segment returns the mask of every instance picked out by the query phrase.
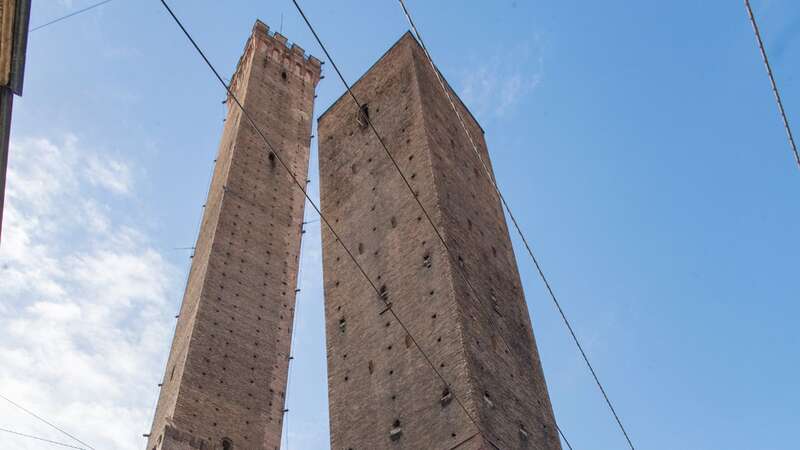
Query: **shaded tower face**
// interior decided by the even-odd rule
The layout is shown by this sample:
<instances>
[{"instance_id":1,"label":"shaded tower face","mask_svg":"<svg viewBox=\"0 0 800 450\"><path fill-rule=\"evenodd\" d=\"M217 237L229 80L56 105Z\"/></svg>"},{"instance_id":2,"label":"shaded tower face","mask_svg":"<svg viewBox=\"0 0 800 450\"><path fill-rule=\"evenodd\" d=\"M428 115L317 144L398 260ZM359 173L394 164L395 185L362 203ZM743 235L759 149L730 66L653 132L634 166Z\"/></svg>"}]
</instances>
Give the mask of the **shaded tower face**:
<instances>
[{"instance_id":1,"label":"shaded tower face","mask_svg":"<svg viewBox=\"0 0 800 450\"><path fill-rule=\"evenodd\" d=\"M504 215L499 200L418 43L407 33L354 85L354 93L365 106L360 112L350 97L342 97L319 119L321 195L322 209L381 292L383 298L373 290L329 231L323 230L323 254L331 432L332 449L481 449L485 448L555 450L561 448ZM367 113L448 244L452 254L448 254L364 119ZM453 94L487 165L488 155L481 127ZM413 342L417 341L447 383L443 383ZM387 311L388 304L410 331L410 337Z\"/></svg>"},{"instance_id":2,"label":"shaded tower face","mask_svg":"<svg viewBox=\"0 0 800 450\"><path fill-rule=\"evenodd\" d=\"M235 449L277 450L280 446L283 412L304 202L304 196L230 97L227 117L178 322L146 450ZM231 83L232 90L299 180L305 180L307 175L314 90L319 79L320 63L313 57L306 58L300 46L287 47L285 36L270 35L266 26L257 21Z\"/></svg>"}]
</instances>

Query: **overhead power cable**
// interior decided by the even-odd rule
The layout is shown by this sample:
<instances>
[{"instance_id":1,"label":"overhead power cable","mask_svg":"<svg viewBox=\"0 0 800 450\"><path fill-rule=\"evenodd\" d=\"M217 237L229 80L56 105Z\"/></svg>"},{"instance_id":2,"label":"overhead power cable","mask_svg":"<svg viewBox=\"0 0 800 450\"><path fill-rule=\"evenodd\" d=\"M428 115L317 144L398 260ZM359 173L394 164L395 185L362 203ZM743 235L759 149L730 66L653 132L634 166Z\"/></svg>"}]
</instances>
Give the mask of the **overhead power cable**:
<instances>
[{"instance_id":1,"label":"overhead power cable","mask_svg":"<svg viewBox=\"0 0 800 450\"><path fill-rule=\"evenodd\" d=\"M752 25L762 58L765 65L772 89L788 138L792 150L798 167L800 167L800 155L797 148L782 101L764 45L760 33L755 17L750 4L749 0L745 0L745 6L747 10L750 21Z\"/></svg>"},{"instance_id":2,"label":"overhead power cable","mask_svg":"<svg viewBox=\"0 0 800 450\"><path fill-rule=\"evenodd\" d=\"M379 289L367 274L350 249L342 240L329 221L309 195L302 182L296 178L291 169L255 122L251 115L231 89L224 81L217 70L166 2L166 0L160 0L166 10L184 34L237 106L264 143L266 147L284 169L318 215L322 221L371 287L375 292L378 298L384 302L385 309L409 337L412 343L418 350L437 377L450 389L451 386L435 366L430 358L402 320L396 314L387 300L383 298ZM451 390L455 401L478 430L482 430L478 424L454 390ZM495 448L500 448L492 443Z\"/></svg>"},{"instance_id":3,"label":"overhead power cable","mask_svg":"<svg viewBox=\"0 0 800 450\"><path fill-rule=\"evenodd\" d=\"M364 118L368 126L374 134L385 153L400 176L410 194L423 213L443 247L451 261L455 261L457 256L451 250L440 231L434 222L431 215L421 202L418 196L411 185L408 179L372 122L367 114ZM345 87L347 92L354 102L358 110L362 110L362 104L355 95L352 90L350 85L346 80L311 23L296 0L293 0L294 5L302 17L331 64ZM467 285L474 296L479 299L481 297L467 276L464 269L455 263L456 272ZM506 347L511 348L501 333L498 335ZM482 432L486 440L490 439ZM556 427L563 436L556 422ZM483 312L480 308L478 312Z\"/></svg>"},{"instance_id":4,"label":"overhead power cable","mask_svg":"<svg viewBox=\"0 0 800 450\"><path fill-rule=\"evenodd\" d=\"M15 431L3 428L0 428L0 432L3 432L27 438L49 443L51 444L69 448L85 450L85 447L79 447L68 444L61 442L48 439L36 436Z\"/></svg>"},{"instance_id":5,"label":"overhead power cable","mask_svg":"<svg viewBox=\"0 0 800 450\"><path fill-rule=\"evenodd\" d=\"M300 228L301 232L300 241L300 247L298 255L298 264L295 287L295 304L294 308L292 329L290 339L290 348L288 356L287 381L285 392L283 412L284 416L283 422L283 426L285 430L285 450L290 450L290 427L289 422L290 418L288 405L289 405L291 389L290 391L294 362L294 355L296 330L300 321L299 312L299 294L301 290L302 260L305 238L302 236L305 232L305 225L311 223L305 219L305 207L304 209L304 216Z\"/></svg>"},{"instance_id":6,"label":"overhead power cable","mask_svg":"<svg viewBox=\"0 0 800 450\"><path fill-rule=\"evenodd\" d=\"M193 261L197 246L200 242L200 232L207 203L203 203L200 209L200 213L196 223L194 236L196 236L195 245L190 247L183 247L173 248L173 250L192 250L188 261ZM207 189L203 202L207 202L210 193L212 180L217 159L214 159L212 168L209 172L206 185ZM186 272L184 287L184 294L188 288L191 275L191 269L193 262L190 262ZM151 411L150 417L154 417L157 411L158 404L160 397L160 393L156 396L150 409ZM160 389L166 383L166 366L168 368L170 352L164 362L165 366L162 382L158 385ZM151 426L155 425L155 420L150 425L151 429L151 433L143 433L143 437L149 438L153 431ZM173 336L177 331L178 321L173 322ZM180 309L175 317L180 318ZM182 310L183 303L181 300L180 307Z\"/></svg>"},{"instance_id":7,"label":"overhead power cable","mask_svg":"<svg viewBox=\"0 0 800 450\"><path fill-rule=\"evenodd\" d=\"M7 402L43 423L58 431L63 434L86 447L91 450L95 450L93 447L74 436L66 431L47 420L17 403L13 401L4 395L0 394L0 398L4 399Z\"/></svg>"},{"instance_id":8,"label":"overhead power cable","mask_svg":"<svg viewBox=\"0 0 800 450\"><path fill-rule=\"evenodd\" d=\"M49 26L72 17L76 16L96 8L113 1L114 0L105 0L73 12L50 21L35 27L29 30L29 34L30 33Z\"/></svg>"},{"instance_id":9,"label":"overhead power cable","mask_svg":"<svg viewBox=\"0 0 800 450\"><path fill-rule=\"evenodd\" d=\"M590 372L628 444L632 450L634 450L633 444L606 392L584 350L568 319L528 241L500 190L486 163L481 155L473 138L467 127L465 122L457 107L453 98L431 56L403 0L398 0L407 20L423 50L440 85L445 94L467 137L474 153L477 157L490 183L510 218L541 278L550 296Z\"/></svg>"}]
</instances>

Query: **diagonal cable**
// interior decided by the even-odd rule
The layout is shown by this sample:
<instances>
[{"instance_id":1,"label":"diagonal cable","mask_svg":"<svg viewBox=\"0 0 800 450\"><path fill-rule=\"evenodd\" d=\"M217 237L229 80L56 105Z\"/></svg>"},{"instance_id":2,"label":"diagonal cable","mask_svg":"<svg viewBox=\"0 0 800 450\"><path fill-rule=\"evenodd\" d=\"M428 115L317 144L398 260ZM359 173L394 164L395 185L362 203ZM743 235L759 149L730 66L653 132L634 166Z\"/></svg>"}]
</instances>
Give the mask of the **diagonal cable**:
<instances>
[{"instance_id":1,"label":"diagonal cable","mask_svg":"<svg viewBox=\"0 0 800 450\"><path fill-rule=\"evenodd\" d=\"M114 0L105 0L73 12L50 21L35 27L29 30L29 34L30 33L49 26L64 20L78 15L113 1Z\"/></svg>"},{"instance_id":2,"label":"diagonal cable","mask_svg":"<svg viewBox=\"0 0 800 450\"><path fill-rule=\"evenodd\" d=\"M0 394L0 397L9 403L14 406L47 425L72 439L77 442L92 450L96 450L93 447L86 443L52 423L40 416L8 398L2 394Z\"/></svg>"},{"instance_id":3,"label":"diagonal cable","mask_svg":"<svg viewBox=\"0 0 800 450\"><path fill-rule=\"evenodd\" d=\"M781 116L786 133L796 161L800 168L800 154L795 143L789 123L777 85L766 52L757 23L749 1L745 0L745 4L754 32L759 48L771 85L772 90Z\"/></svg>"},{"instance_id":4,"label":"diagonal cable","mask_svg":"<svg viewBox=\"0 0 800 450\"><path fill-rule=\"evenodd\" d=\"M418 197L405 174L388 148L386 144L369 117L365 116L364 118L369 127L375 135L379 142L417 204L423 213L451 260L455 260L455 255L450 249L442 234L434 222L431 216ZM355 95L341 72L304 12L296 0L292 0L295 6L333 67L346 89L348 94L353 100L359 110L363 107ZM456 270L476 298L480 299L480 296L475 288L466 275L464 270ZM555 426L569 448L572 449L564 434L554 419ZM505 345L510 348L502 334L497 334ZM478 312L483 312L480 308Z\"/></svg>"},{"instance_id":5,"label":"diagonal cable","mask_svg":"<svg viewBox=\"0 0 800 450\"><path fill-rule=\"evenodd\" d=\"M289 450L289 446L290 436L289 437L290 427L289 422L290 418L288 405L290 401L290 391L294 361L295 339L296 331L300 322L299 311L299 292L301 291L302 259L304 253L303 249L305 242L302 235L305 233L305 225L309 223L305 218L305 207L303 220L300 226L301 231L299 256L295 287L295 304L294 308L292 329L290 339L290 348L288 356L287 381L284 399L283 416L284 414L283 427L286 430L285 435L285 450Z\"/></svg>"},{"instance_id":6,"label":"diagonal cable","mask_svg":"<svg viewBox=\"0 0 800 450\"><path fill-rule=\"evenodd\" d=\"M441 86L449 101L451 106L467 136L473 150L483 168L485 173L512 222L539 274L546 288L581 355L592 375L622 433L631 449L635 450L631 440L606 392L586 354L548 280L528 241L500 190L486 163L481 155L469 130L453 99L432 59L410 14L403 0L399 0L401 7Z\"/></svg>"},{"instance_id":7,"label":"diagonal cable","mask_svg":"<svg viewBox=\"0 0 800 450\"><path fill-rule=\"evenodd\" d=\"M286 171L319 216L321 220L331 232L337 241L356 266L359 271L385 305L386 309L410 338L412 342L422 355L435 374L446 386L450 385L433 363L430 358L404 323L397 315L381 294L378 288L359 263L350 249L344 244L339 235L312 199L303 185L295 176L289 167L252 118L250 114L222 78L219 73L174 13L165 0L159 0L201 57L231 98L242 112L244 116L264 142L266 147ZM459 397L453 392L454 399L477 429L481 429ZM492 444L496 448L500 448Z\"/></svg>"},{"instance_id":8,"label":"diagonal cable","mask_svg":"<svg viewBox=\"0 0 800 450\"><path fill-rule=\"evenodd\" d=\"M49 443L51 444L69 448L84 450L86 449L83 447L79 447L68 444L61 442L48 439L11 430L10 429L0 428L0 432L3 432L27 438Z\"/></svg>"},{"instance_id":9,"label":"diagonal cable","mask_svg":"<svg viewBox=\"0 0 800 450\"><path fill-rule=\"evenodd\" d=\"M418 197L405 174L390 151L369 117L365 116L364 118L369 127L375 135L379 142L417 204L423 213L451 260L455 260L455 255L450 249L442 234L434 222L431 216ZM302 9L296 0L293 0L294 5L304 20L328 59L331 63L338 76L344 85L349 95L353 100L359 110L363 107L354 93L346 80ZM480 296L463 269L456 271L467 285L475 297L480 299ZM497 334L505 345L510 348L502 334ZM555 425L559 433L563 437L565 436L556 422ZM564 439L569 448L572 449L565 437ZM460 264L455 266L461 269ZM479 309L478 312L485 312ZM485 433L482 433L487 440Z\"/></svg>"}]
</instances>

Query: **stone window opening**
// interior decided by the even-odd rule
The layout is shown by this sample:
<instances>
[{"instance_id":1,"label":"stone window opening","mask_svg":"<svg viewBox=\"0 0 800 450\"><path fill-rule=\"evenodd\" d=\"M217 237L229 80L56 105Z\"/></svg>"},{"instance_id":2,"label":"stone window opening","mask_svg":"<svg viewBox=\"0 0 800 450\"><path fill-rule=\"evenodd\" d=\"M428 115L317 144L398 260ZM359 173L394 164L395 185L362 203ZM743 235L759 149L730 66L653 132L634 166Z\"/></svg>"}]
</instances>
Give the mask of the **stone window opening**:
<instances>
[{"instance_id":1,"label":"stone window opening","mask_svg":"<svg viewBox=\"0 0 800 450\"><path fill-rule=\"evenodd\" d=\"M402 430L401 423L399 419L396 419L393 423L389 435L390 433L390 439L394 441L398 440L401 436L402 434Z\"/></svg>"},{"instance_id":2,"label":"stone window opening","mask_svg":"<svg viewBox=\"0 0 800 450\"><path fill-rule=\"evenodd\" d=\"M428 253L426 253L423 258L423 266L426 268L430 269L432 266L432 259L430 254Z\"/></svg>"},{"instance_id":3,"label":"stone window opening","mask_svg":"<svg viewBox=\"0 0 800 450\"><path fill-rule=\"evenodd\" d=\"M524 425L523 427L520 427L519 432L520 437L523 441L527 441L528 439L528 434L526 430L524 429Z\"/></svg>"},{"instance_id":4,"label":"stone window opening","mask_svg":"<svg viewBox=\"0 0 800 450\"><path fill-rule=\"evenodd\" d=\"M222 450L233 450L233 443L231 439L227 438L223 438L221 442L222 448Z\"/></svg>"},{"instance_id":5,"label":"stone window opening","mask_svg":"<svg viewBox=\"0 0 800 450\"><path fill-rule=\"evenodd\" d=\"M498 315L502 317L503 315L498 301L493 290L494 289L490 290L490 296L492 304L492 306L494 310Z\"/></svg>"},{"instance_id":6,"label":"stone window opening","mask_svg":"<svg viewBox=\"0 0 800 450\"><path fill-rule=\"evenodd\" d=\"M441 405L443 406L447 406L451 401L453 397L453 396L449 388L449 387L446 386L443 391L440 400Z\"/></svg>"},{"instance_id":7,"label":"stone window opening","mask_svg":"<svg viewBox=\"0 0 800 450\"><path fill-rule=\"evenodd\" d=\"M491 399L488 391L485 391L484 394L484 400L488 405L490 408L494 408L494 404Z\"/></svg>"},{"instance_id":8,"label":"stone window opening","mask_svg":"<svg viewBox=\"0 0 800 450\"><path fill-rule=\"evenodd\" d=\"M358 124L361 129L366 129L369 124L369 105L365 103L360 106L356 119Z\"/></svg>"},{"instance_id":9,"label":"stone window opening","mask_svg":"<svg viewBox=\"0 0 800 450\"><path fill-rule=\"evenodd\" d=\"M388 300L388 291L386 285L382 285L379 289L379 296L383 302L389 301Z\"/></svg>"}]
</instances>

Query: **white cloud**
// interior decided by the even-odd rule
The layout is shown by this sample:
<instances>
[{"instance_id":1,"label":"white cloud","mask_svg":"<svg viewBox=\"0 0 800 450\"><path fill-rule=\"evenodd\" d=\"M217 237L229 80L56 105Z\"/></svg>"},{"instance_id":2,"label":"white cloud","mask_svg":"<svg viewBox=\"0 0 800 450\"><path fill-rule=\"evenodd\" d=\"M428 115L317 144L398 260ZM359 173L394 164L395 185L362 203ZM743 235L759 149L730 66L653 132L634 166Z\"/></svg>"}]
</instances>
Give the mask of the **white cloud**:
<instances>
[{"instance_id":1,"label":"white cloud","mask_svg":"<svg viewBox=\"0 0 800 450\"><path fill-rule=\"evenodd\" d=\"M110 194L130 194L133 184L128 164L78 148L78 140L70 135L59 142L43 139L25 139L12 143L6 207L0 251L0 393L37 412L98 449L138 449L144 444L141 435L149 429L154 398L173 324L177 271L152 245L146 235L111 216L124 210L127 196L108 206L99 199ZM73 444L69 439L0 400L3 427ZM43 443L0 433L0 448L41 449Z\"/></svg>"},{"instance_id":2,"label":"white cloud","mask_svg":"<svg viewBox=\"0 0 800 450\"><path fill-rule=\"evenodd\" d=\"M105 188L112 192L119 194L128 194L131 186L131 176L130 171L127 165L119 161L107 158L101 158L97 156L93 156L88 158L87 162L86 173L91 184Z\"/></svg>"},{"instance_id":3,"label":"white cloud","mask_svg":"<svg viewBox=\"0 0 800 450\"><path fill-rule=\"evenodd\" d=\"M474 61L470 64L471 70L464 74L461 81L462 86L460 95L465 104L479 117L494 116L499 117L511 111L524 97L532 92L541 82L543 75L543 48L541 36L536 36L534 43L524 43L512 49L501 49L488 58L483 54L480 61Z\"/></svg>"}]
</instances>

